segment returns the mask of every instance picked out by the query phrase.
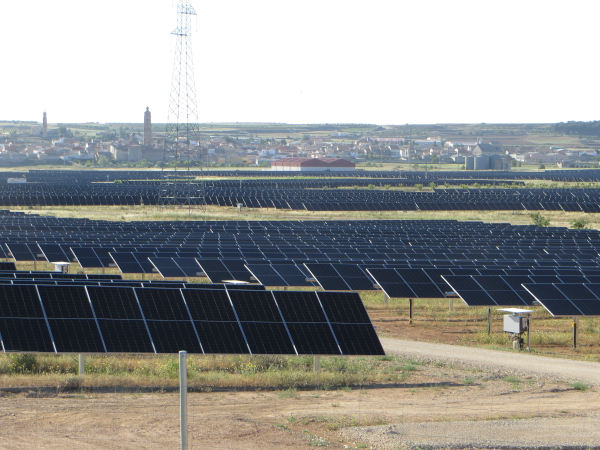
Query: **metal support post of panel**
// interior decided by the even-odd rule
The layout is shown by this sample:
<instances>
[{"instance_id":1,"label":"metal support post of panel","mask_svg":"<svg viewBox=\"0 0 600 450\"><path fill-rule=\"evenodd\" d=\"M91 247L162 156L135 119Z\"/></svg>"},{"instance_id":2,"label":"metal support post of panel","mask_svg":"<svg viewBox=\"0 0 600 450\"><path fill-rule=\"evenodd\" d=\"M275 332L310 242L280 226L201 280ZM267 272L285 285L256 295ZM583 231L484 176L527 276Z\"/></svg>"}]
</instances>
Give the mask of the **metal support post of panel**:
<instances>
[{"instance_id":1,"label":"metal support post of panel","mask_svg":"<svg viewBox=\"0 0 600 450\"><path fill-rule=\"evenodd\" d=\"M573 348L576 349L577 347L577 318L574 318L572 323L573 331Z\"/></svg>"},{"instance_id":2,"label":"metal support post of panel","mask_svg":"<svg viewBox=\"0 0 600 450\"><path fill-rule=\"evenodd\" d=\"M78 375L81 376L85 375L85 356L82 354L78 354Z\"/></svg>"},{"instance_id":3,"label":"metal support post of panel","mask_svg":"<svg viewBox=\"0 0 600 450\"><path fill-rule=\"evenodd\" d=\"M320 361L320 355L314 355L314 359L313 370L316 375L316 379L317 387L320 388L320 376L321 372Z\"/></svg>"},{"instance_id":4,"label":"metal support post of panel","mask_svg":"<svg viewBox=\"0 0 600 450\"><path fill-rule=\"evenodd\" d=\"M491 311L491 307L488 307L487 317L488 321L487 330L487 334L490 335L491 333L491 326L492 318Z\"/></svg>"},{"instance_id":5,"label":"metal support post of panel","mask_svg":"<svg viewBox=\"0 0 600 450\"><path fill-rule=\"evenodd\" d=\"M528 317L527 320L527 350L530 351L530 341L531 323L531 317Z\"/></svg>"},{"instance_id":6,"label":"metal support post of panel","mask_svg":"<svg viewBox=\"0 0 600 450\"><path fill-rule=\"evenodd\" d=\"M179 351L179 371L180 393L180 446L181 450L187 450L188 446L187 408L187 351Z\"/></svg>"},{"instance_id":7,"label":"metal support post of panel","mask_svg":"<svg viewBox=\"0 0 600 450\"><path fill-rule=\"evenodd\" d=\"M413 320L413 299L411 298L409 298L409 324L412 324Z\"/></svg>"}]
</instances>

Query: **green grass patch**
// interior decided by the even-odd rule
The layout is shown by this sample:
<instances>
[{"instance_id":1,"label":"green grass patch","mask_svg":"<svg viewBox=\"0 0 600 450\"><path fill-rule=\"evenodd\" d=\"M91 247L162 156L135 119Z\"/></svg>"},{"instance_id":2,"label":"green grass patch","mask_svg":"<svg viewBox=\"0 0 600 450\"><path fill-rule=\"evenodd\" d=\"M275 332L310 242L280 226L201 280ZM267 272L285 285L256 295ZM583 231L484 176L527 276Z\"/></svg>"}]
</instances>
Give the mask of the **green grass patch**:
<instances>
[{"instance_id":1,"label":"green grass patch","mask_svg":"<svg viewBox=\"0 0 600 450\"><path fill-rule=\"evenodd\" d=\"M584 392L585 390L586 392L589 388L589 386L581 382L574 382L571 386L573 389Z\"/></svg>"}]
</instances>

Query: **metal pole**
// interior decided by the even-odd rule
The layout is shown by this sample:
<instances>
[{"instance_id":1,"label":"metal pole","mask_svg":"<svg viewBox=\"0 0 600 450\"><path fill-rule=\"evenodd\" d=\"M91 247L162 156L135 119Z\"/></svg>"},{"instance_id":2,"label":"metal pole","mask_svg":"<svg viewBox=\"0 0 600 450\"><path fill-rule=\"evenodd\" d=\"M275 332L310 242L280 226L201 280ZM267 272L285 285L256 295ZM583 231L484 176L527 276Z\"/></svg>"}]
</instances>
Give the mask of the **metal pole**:
<instances>
[{"instance_id":1,"label":"metal pole","mask_svg":"<svg viewBox=\"0 0 600 450\"><path fill-rule=\"evenodd\" d=\"M180 392L180 446L181 450L187 450L188 446L187 419L187 351L179 351L179 370Z\"/></svg>"},{"instance_id":2,"label":"metal pole","mask_svg":"<svg viewBox=\"0 0 600 450\"><path fill-rule=\"evenodd\" d=\"M530 351L530 337L531 323L531 319L529 316L527 319L527 350Z\"/></svg>"},{"instance_id":3,"label":"metal pole","mask_svg":"<svg viewBox=\"0 0 600 450\"><path fill-rule=\"evenodd\" d=\"M85 358L83 354L78 354L78 374L79 376L83 376L85 373Z\"/></svg>"},{"instance_id":4,"label":"metal pole","mask_svg":"<svg viewBox=\"0 0 600 450\"><path fill-rule=\"evenodd\" d=\"M313 369L316 374L317 384L318 388L320 389L320 375L321 371L320 362L320 355L314 355L314 362Z\"/></svg>"},{"instance_id":5,"label":"metal pole","mask_svg":"<svg viewBox=\"0 0 600 450\"><path fill-rule=\"evenodd\" d=\"M409 298L409 324L412 324L413 320L413 299L411 298Z\"/></svg>"},{"instance_id":6,"label":"metal pole","mask_svg":"<svg viewBox=\"0 0 600 450\"><path fill-rule=\"evenodd\" d=\"M487 332L489 336L491 333L491 324L492 320L491 311L491 307L488 307L488 311L487 315L488 321L488 325Z\"/></svg>"},{"instance_id":7,"label":"metal pole","mask_svg":"<svg viewBox=\"0 0 600 450\"><path fill-rule=\"evenodd\" d=\"M577 318L574 318L573 321L572 325L573 327L573 348L576 349L577 347Z\"/></svg>"}]
</instances>

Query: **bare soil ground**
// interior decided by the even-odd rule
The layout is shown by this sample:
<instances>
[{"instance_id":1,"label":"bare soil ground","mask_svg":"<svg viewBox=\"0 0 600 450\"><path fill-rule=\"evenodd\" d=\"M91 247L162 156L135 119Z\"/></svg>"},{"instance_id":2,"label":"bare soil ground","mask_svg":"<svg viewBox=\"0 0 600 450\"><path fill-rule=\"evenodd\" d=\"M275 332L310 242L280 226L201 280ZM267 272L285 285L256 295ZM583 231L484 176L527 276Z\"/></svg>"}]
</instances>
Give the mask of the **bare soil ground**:
<instances>
[{"instance_id":1,"label":"bare soil ground","mask_svg":"<svg viewBox=\"0 0 600 450\"><path fill-rule=\"evenodd\" d=\"M431 357L427 362L416 360L408 363L410 375L405 382L397 385L357 389L268 392L217 392L191 393L189 400L190 443L193 448L303 448L311 447L354 448L399 448L419 446L457 447L573 445L594 446L600 442L600 393L597 388L566 381L557 381L551 377L513 374L505 368L479 367L444 362ZM90 394L85 392L49 395L33 390L17 394L0 394L0 448L176 448L178 444L178 395L170 393L129 394L117 393ZM394 340L386 342L386 346L395 345Z\"/></svg>"}]
</instances>

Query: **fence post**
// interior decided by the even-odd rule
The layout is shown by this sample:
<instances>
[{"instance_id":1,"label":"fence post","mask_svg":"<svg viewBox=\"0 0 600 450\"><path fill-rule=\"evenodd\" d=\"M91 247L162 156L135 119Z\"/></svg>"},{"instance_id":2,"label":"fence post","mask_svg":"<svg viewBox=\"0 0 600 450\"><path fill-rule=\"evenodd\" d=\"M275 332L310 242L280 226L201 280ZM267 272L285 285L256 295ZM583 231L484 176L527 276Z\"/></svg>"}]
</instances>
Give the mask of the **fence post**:
<instances>
[{"instance_id":1,"label":"fence post","mask_svg":"<svg viewBox=\"0 0 600 450\"><path fill-rule=\"evenodd\" d=\"M180 393L180 446L181 450L187 450L188 446L187 413L187 351L179 351L179 371Z\"/></svg>"}]
</instances>

